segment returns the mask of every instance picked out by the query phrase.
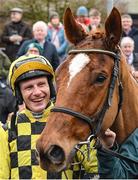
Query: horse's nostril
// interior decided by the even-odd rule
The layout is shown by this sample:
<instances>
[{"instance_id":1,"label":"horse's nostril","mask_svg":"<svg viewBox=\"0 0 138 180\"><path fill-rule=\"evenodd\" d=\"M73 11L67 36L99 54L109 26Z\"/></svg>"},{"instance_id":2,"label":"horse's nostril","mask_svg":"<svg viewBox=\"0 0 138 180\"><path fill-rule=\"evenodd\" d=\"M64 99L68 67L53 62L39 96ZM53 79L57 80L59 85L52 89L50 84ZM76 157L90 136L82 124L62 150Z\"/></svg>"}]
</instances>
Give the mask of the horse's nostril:
<instances>
[{"instance_id":1,"label":"horse's nostril","mask_svg":"<svg viewBox=\"0 0 138 180\"><path fill-rule=\"evenodd\" d=\"M52 145L48 152L49 159L51 160L56 164L58 164L64 161L65 160L65 156L64 152L61 147L60 147L56 145Z\"/></svg>"}]
</instances>

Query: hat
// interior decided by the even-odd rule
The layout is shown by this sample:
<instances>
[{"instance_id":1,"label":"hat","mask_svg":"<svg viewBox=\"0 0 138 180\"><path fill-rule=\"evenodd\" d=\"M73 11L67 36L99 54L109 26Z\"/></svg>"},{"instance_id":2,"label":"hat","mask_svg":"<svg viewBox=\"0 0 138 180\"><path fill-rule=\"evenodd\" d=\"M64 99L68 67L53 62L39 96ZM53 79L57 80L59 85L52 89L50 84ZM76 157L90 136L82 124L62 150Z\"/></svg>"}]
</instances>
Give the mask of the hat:
<instances>
[{"instance_id":1,"label":"hat","mask_svg":"<svg viewBox=\"0 0 138 180\"><path fill-rule=\"evenodd\" d=\"M12 12L16 12L23 13L23 10L20 8L13 8L9 11Z\"/></svg>"},{"instance_id":2,"label":"hat","mask_svg":"<svg viewBox=\"0 0 138 180\"><path fill-rule=\"evenodd\" d=\"M79 16L88 16L88 9L84 6L80 6L77 10L76 15Z\"/></svg>"},{"instance_id":3,"label":"hat","mask_svg":"<svg viewBox=\"0 0 138 180\"><path fill-rule=\"evenodd\" d=\"M36 42L32 43L26 46L25 51L27 54L27 51L31 48L35 47L36 48L39 50L39 54L42 55L43 51L43 49L40 45L39 43L34 43Z\"/></svg>"},{"instance_id":4,"label":"hat","mask_svg":"<svg viewBox=\"0 0 138 180\"><path fill-rule=\"evenodd\" d=\"M51 12L49 18L50 20L56 17L59 18L59 14L56 12Z\"/></svg>"}]
</instances>

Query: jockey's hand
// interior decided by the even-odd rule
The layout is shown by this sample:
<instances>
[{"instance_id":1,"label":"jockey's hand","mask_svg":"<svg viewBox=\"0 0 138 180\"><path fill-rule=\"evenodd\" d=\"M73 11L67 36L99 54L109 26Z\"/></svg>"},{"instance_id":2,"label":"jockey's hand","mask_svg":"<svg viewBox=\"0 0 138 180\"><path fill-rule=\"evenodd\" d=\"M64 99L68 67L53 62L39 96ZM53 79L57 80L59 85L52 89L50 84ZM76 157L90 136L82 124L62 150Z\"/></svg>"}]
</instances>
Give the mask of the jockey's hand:
<instances>
[{"instance_id":1,"label":"jockey's hand","mask_svg":"<svg viewBox=\"0 0 138 180\"><path fill-rule=\"evenodd\" d=\"M109 129L107 129L104 134L100 137L100 139L102 143L105 148L109 148L113 147L116 137L116 134L112 131Z\"/></svg>"}]
</instances>

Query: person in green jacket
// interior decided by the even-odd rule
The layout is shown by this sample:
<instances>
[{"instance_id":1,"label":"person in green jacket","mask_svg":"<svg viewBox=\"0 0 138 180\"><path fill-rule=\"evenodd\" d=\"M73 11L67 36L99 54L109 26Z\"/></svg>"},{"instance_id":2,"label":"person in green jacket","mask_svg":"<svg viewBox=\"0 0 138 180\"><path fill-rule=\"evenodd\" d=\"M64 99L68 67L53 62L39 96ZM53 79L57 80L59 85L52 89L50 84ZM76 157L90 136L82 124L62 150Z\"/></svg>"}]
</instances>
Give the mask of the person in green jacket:
<instances>
[{"instance_id":1,"label":"person in green jacket","mask_svg":"<svg viewBox=\"0 0 138 180\"><path fill-rule=\"evenodd\" d=\"M138 163L134 163L130 161L122 160L124 159L119 159L116 157L110 154L105 153L98 150L97 153L99 163L98 165L100 178L103 179L138 179ZM136 128L132 134L126 139L120 147L117 147L114 142L115 142L116 135L114 132L109 129L105 132L105 134L106 138L102 139L103 144L106 148L110 148L115 151L116 151L121 154L138 162L138 128Z\"/></svg>"},{"instance_id":2,"label":"person in green jacket","mask_svg":"<svg viewBox=\"0 0 138 180\"><path fill-rule=\"evenodd\" d=\"M9 68L10 68L11 62L7 55L1 50L0 51L0 81L3 81L1 82L6 83L6 81L8 76Z\"/></svg>"},{"instance_id":3,"label":"person in green jacket","mask_svg":"<svg viewBox=\"0 0 138 180\"><path fill-rule=\"evenodd\" d=\"M52 99L55 95L53 92L54 71L51 65L47 59L42 56L29 54L20 57L12 63L10 68L9 75L9 82L13 92L18 100L18 104L22 104L24 102L25 106L23 110L17 112L15 111L13 115L6 131L7 136L6 143L8 142L8 148L9 154L6 158L7 166L1 173L1 170L3 165L3 161L0 161L0 179L67 179L77 179L82 178L82 170L84 173L86 172L94 174L97 173L97 163L96 152L95 150L91 151L91 160L87 162L87 155L83 162L81 168L80 165L73 166L65 171L57 173L53 173L45 171L40 168L38 160L36 156L36 142L45 126L47 122L50 111L53 105ZM77 160L81 161L83 157L78 151L77 156L78 156ZM86 152L86 147L82 146L82 151ZM93 146L93 144L90 145ZM2 147L5 148L5 146Z\"/></svg>"}]
</instances>

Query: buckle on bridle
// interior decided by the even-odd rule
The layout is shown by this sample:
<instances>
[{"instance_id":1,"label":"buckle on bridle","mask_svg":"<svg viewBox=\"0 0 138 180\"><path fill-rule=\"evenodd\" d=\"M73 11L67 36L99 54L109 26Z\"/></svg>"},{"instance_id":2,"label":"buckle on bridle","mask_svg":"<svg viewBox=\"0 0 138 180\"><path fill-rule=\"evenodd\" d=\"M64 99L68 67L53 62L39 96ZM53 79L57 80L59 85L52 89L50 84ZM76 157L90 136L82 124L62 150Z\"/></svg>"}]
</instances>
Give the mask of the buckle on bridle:
<instances>
[{"instance_id":1,"label":"buckle on bridle","mask_svg":"<svg viewBox=\"0 0 138 180\"><path fill-rule=\"evenodd\" d=\"M93 134L89 136L86 141L82 141L78 143L75 147L75 149L76 149L81 152L81 153L83 156L83 161L85 157L85 150L84 152L79 148L83 145L86 145L87 147L87 160L90 161L90 151L93 149L95 149L94 145L92 148L91 146L91 142L94 138L95 140L95 135ZM81 163L83 162L82 160Z\"/></svg>"}]
</instances>

